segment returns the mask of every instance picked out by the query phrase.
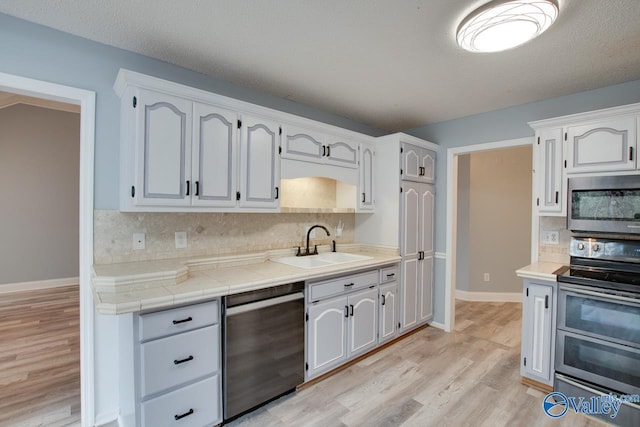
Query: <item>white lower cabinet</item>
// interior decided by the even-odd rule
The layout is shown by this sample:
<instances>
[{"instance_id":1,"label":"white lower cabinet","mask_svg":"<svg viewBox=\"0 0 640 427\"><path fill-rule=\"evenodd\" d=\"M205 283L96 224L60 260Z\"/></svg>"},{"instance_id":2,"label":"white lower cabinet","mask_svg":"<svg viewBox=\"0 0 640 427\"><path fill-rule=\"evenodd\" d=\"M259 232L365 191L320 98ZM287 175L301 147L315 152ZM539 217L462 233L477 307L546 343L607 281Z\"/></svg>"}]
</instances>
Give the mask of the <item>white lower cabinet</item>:
<instances>
[{"instance_id":1,"label":"white lower cabinet","mask_svg":"<svg viewBox=\"0 0 640 427\"><path fill-rule=\"evenodd\" d=\"M533 280L524 279L523 303L521 375L528 378L547 385L553 385L553 374L555 339L555 319L556 281Z\"/></svg>"},{"instance_id":2,"label":"white lower cabinet","mask_svg":"<svg viewBox=\"0 0 640 427\"><path fill-rule=\"evenodd\" d=\"M349 341L347 357L353 357L363 353L375 347L377 343L377 337L378 325L377 320L378 290L375 286L367 290L354 293L348 296L347 303L349 308L348 329L347 337Z\"/></svg>"},{"instance_id":3,"label":"white lower cabinet","mask_svg":"<svg viewBox=\"0 0 640 427\"><path fill-rule=\"evenodd\" d=\"M141 420L143 426L174 426L178 427L189 426L204 426L219 423L221 413L220 378L218 374L206 379L165 394L159 397L143 402L141 406Z\"/></svg>"},{"instance_id":4,"label":"white lower cabinet","mask_svg":"<svg viewBox=\"0 0 640 427\"><path fill-rule=\"evenodd\" d=\"M124 427L149 427L165 426L198 427L222 423L221 396L221 354L220 309L218 300L216 300L177 308L126 316L121 319L121 369L120 384L121 410L120 425Z\"/></svg>"},{"instance_id":5,"label":"white lower cabinet","mask_svg":"<svg viewBox=\"0 0 640 427\"><path fill-rule=\"evenodd\" d=\"M377 346L380 325L378 319L381 314L378 284L380 274L379 270L367 272L308 284L306 362L306 380L339 366L350 359L365 353ZM388 273L395 275L398 267L393 267L393 273ZM395 295L391 297L395 303Z\"/></svg>"},{"instance_id":6,"label":"white lower cabinet","mask_svg":"<svg viewBox=\"0 0 640 427\"><path fill-rule=\"evenodd\" d=\"M379 344L391 340L397 336L397 325L398 321L397 310L397 282L393 282L384 285L380 285L379 290L379 313L378 340Z\"/></svg>"}]
</instances>

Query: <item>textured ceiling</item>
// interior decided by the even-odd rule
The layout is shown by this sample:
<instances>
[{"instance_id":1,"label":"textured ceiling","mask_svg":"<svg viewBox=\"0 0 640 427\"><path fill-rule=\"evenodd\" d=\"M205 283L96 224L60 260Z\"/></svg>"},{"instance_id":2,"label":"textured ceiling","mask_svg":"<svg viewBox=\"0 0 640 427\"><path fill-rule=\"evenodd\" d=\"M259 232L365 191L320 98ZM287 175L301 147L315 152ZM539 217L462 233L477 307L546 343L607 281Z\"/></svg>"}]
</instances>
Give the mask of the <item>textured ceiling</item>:
<instances>
[{"instance_id":1,"label":"textured ceiling","mask_svg":"<svg viewBox=\"0 0 640 427\"><path fill-rule=\"evenodd\" d=\"M640 79L640 0L560 0L560 16L549 31L525 46L505 52L490 54L470 54L455 45L455 29L465 14L487 1L483 0L253 0L134 0L0 0L1 12L104 43L153 57L232 82L350 118L389 131L395 131L632 80Z\"/></svg>"}]
</instances>

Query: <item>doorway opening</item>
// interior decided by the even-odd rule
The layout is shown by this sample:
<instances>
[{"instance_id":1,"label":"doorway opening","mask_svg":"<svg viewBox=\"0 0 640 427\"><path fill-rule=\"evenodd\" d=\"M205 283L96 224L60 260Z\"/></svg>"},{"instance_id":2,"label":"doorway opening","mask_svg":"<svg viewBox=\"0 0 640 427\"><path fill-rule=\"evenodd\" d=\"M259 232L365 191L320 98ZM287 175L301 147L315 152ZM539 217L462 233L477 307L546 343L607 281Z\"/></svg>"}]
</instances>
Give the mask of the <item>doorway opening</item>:
<instances>
[{"instance_id":1,"label":"doorway opening","mask_svg":"<svg viewBox=\"0 0 640 427\"><path fill-rule=\"evenodd\" d=\"M505 298L505 294L514 292L509 291L505 292L503 287L497 287L492 293L487 285L491 285L491 271L486 271L488 260L482 257L492 251L486 246L505 244L502 239L494 238L500 223L487 225L482 224L483 217L495 211L496 206L491 206L500 195L485 195L486 203L478 204L480 218L475 218L472 224L469 220L469 215L473 215L472 209L464 203L478 198L482 200L483 194L476 194L474 198L459 197L459 188L473 189L469 177L471 157L474 153L479 155L476 163L484 169L503 156L491 156L492 152L497 153L501 150L514 149L533 145L533 138L522 138L518 139L448 149L447 153L446 230L445 298L445 313L444 326L446 331L453 331L455 326L455 314L456 286L460 272L475 272L473 277L461 275L459 282L467 287L459 295L487 300L498 298ZM473 185L484 183L490 185L492 181L500 180L500 165L496 165ZM530 236L531 216L531 180L528 188L523 189L529 194L529 199L524 207L529 213L526 231ZM472 225L477 230L476 235L477 240L470 244L469 229L459 229L460 224ZM476 256L478 268L471 268L470 262L471 250L483 252L481 256ZM505 274L498 264L500 260L496 258L491 260L500 272L499 276ZM531 163L527 170L531 176ZM476 287L469 288L470 283ZM462 181L467 180L466 186ZM509 179L505 174L504 179Z\"/></svg>"},{"instance_id":2,"label":"doorway opening","mask_svg":"<svg viewBox=\"0 0 640 427\"><path fill-rule=\"evenodd\" d=\"M80 316L80 377L81 417L82 425L93 425L95 416L94 411L94 308L91 287L91 267L93 260L93 219L94 197L94 157L95 135L95 92L9 74L0 73L0 91L80 106L80 142L79 165L79 255L78 253Z\"/></svg>"}]
</instances>

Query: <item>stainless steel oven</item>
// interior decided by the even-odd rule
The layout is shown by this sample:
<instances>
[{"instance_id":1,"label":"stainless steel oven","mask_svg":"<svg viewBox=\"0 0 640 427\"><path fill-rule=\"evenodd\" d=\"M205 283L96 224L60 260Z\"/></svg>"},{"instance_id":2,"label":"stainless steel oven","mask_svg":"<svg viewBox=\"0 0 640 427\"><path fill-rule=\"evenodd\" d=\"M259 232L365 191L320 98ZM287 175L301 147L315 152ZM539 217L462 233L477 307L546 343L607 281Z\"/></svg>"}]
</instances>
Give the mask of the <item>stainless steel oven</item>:
<instances>
[{"instance_id":1,"label":"stainless steel oven","mask_svg":"<svg viewBox=\"0 0 640 427\"><path fill-rule=\"evenodd\" d=\"M640 234L640 175L626 175L622 176L578 177L568 179L568 205L567 228L572 231L593 233Z\"/></svg>"},{"instance_id":2,"label":"stainless steel oven","mask_svg":"<svg viewBox=\"0 0 640 427\"><path fill-rule=\"evenodd\" d=\"M577 237L572 237L570 247L571 262L568 270L558 275L558 301L554 389L566 394L588 399L597 395L640 395L640 241ZM627 402L621 408L619 415L613 422L625 426L640 426L640 402Z\"/></svg>"}]
</instances>

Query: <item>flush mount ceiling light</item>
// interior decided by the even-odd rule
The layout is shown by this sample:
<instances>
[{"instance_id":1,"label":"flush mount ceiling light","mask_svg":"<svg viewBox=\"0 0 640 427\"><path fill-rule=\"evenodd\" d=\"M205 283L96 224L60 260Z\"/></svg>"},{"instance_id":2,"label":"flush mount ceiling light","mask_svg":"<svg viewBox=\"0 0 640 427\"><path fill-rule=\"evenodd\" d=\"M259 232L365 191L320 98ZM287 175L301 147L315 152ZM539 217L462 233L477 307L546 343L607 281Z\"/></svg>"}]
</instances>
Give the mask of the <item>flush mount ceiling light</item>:
<instances>
[{"instance_id":1,"label":"flush mount ceiling light","mask_svg":"<svg viewBox=\"0 0 640 427\"><path fill-rule=\"evenodd\" d=\"M541 34L552 25L558 14L558 4L556 0L494 0L475 10L462 21L457 30L457 43L463 48L472 52L496 52L510 49L525 43Z\"/></svg>"}]
</instances>

